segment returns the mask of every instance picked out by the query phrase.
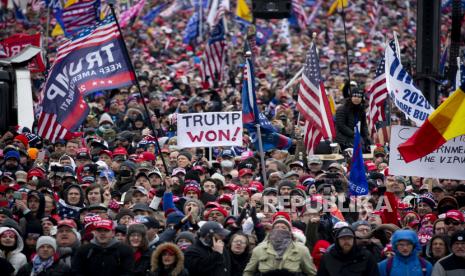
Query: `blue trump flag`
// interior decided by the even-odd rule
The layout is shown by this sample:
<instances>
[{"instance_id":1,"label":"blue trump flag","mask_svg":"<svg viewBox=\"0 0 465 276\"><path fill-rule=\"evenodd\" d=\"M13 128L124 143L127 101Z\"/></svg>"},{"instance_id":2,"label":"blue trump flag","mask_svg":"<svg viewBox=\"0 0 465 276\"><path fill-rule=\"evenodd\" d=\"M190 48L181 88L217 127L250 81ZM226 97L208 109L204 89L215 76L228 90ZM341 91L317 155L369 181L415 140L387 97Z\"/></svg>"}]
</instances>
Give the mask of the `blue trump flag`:
<instances>
[{"instance_id":1,"label":"blue trump flag","mask_svg":"<svg viewBox=\"0 0 465 276\"><path fill-rule=\"evenodd\" d=\"M145 25L150 26L154 19L159 15L166 5L166 2L155 7L145 15L142 17L142 21L143 21Z\"/></svg>"},{"instance_id":2,"label":"blue trump flag","mask_svg":"<svg viewBox=\"0 0 465 276\"><path fill-rule=\"evenodd\" d=\"M355 127L354 147L351 166L349 178L349 186L350 194L357 196L364 195L368 194L368 185L366 177L364 164L361 143L361 138L358 126L358 123Z\"/></svg>"},{"instance_id":3,"label":"blue trump flag","mask_svg":"<svg viewBox=\"0 0 465 276\"><path fill-rule=\"evenodd\" d=\"M291 147L292 143L291 139L279 133L264 115L258 111L258 107L256 103L255 85L255 81L252 61L251 58L247 58L244 68L244 76L242 88L243 123L245 128L247 129L256 148L258 148L258 141L256 124L259 124L261 132L263 149L265 151L276 148L281 149L288 149Z\"/></svg>"},{"instance_id":4,"label":"blue trump flag","mask_svg":"<svg viewBox=\"0 0 465 276\"><path fill-rule=\"evenodd\" d=\"M130 66L130 61L125 51L124 43L115 20L111 15L92 27L83 29L79 34L63 42L58 48L57 55L51 68L43 89L44 97L41 105L42 109L38 122L38 134L43 138L53 141L64 138L68 132L76 132L87 116L89 108L83 97L97 91L108 90L135 84L136 77Z\"/></svg>"}]
</instances>

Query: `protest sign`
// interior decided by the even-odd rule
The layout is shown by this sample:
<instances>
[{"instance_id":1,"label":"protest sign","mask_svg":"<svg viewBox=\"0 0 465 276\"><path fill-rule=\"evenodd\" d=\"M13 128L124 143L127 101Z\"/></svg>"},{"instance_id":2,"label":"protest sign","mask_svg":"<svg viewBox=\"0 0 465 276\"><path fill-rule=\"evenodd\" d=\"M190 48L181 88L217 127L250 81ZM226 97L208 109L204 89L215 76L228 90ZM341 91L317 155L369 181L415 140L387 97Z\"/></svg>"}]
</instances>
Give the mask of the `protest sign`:
<instances>
[{"instance_id":1,"label":"protest sign","mask_svg":"<svg viewBox=\"0 0 465 276\"><path fill-rule=\"evenodd\" d=\"M177 140L178 146L185 147L206 147L229 146L242 146L242 132L243 128L242 121L242 112L210 112L208 113L199 113L177 114Z\"/></svg>"},{"instance_id":2,"label":"protest sign","mask_svg":"<svg viewBox=\"0 0 465 276\"><path fill-rule=\"evenodd\" d=\"M389 95L396 106L411 120L418 126L422 124L434 110L434 109L423 95L421 91L414 86L413 80L409 74L402 65L391 47L386 47L385 52L385 65L386 85Z\"/></svg>"},{"instance_id":3,"label":"protest sign","mask_svg":"<svg viewBox=\"0 0 465 276\"><path fill-rule=\"evenodd\" d=\"M11 57L16 55L28 45L32 45L38 47L42 47L41 38L41 34L26 35L28 34L16 34L0 41L0 58L6 58ZM37 54L31 61L28 65L28 69L33 73L42 72L45 70L45 64L44 59L42 54Z\"/></svg>"},{"instance_id":4,"label":"protest sign","mask_svg":"<svg viewBox=\"0 0 465 276\"><path fill-rule=\"evenodd\" d=\"M389 171L394 175L416 176L438 178L456 179L465 180L465 136L460 136L450 140L430 154L414 161L407 163L403 160L397 148L400 144L404 142L413 135L417 128L404 126L392 126L391 137Z\"/></svg>"}]
</instances>

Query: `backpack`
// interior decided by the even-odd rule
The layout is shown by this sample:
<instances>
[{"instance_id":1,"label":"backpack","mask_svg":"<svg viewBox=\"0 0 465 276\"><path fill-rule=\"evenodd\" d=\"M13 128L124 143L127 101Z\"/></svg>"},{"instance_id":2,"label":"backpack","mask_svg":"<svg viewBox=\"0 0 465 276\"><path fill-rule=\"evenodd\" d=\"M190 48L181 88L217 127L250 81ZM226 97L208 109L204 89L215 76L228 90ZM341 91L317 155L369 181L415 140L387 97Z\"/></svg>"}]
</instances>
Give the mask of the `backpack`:
<instances>
[{"instance_id":1,"label":"backpack","mask_svg":"<svg viewBox=\"0 0 465 276\"><path fill-rule=\"evenodd\" d=\"M423 276L426 276L427 274L427 265L426 260L419 256L419 259L421 266L423 274ZM393 257L387 260L386 273L387 276L391 276L390 275L392 269L393 263Z\"/></svg>"}]
</instances>

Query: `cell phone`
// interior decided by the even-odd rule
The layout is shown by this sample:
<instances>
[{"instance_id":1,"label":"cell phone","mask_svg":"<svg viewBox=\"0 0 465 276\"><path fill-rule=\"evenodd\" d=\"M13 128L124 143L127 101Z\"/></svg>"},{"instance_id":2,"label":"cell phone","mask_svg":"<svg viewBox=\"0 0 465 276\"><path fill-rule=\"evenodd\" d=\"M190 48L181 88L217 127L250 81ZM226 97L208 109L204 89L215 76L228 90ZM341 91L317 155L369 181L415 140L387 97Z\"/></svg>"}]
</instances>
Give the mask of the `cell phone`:
<instances>
[{"instance_id":1,"label":"cell phone","mask_svg":"<svg viewBox=\"0 0 465 276\"><path fill-rule=\"evenodd\" d=\"M41 150L38 155L37 159L40 160L44 160L45 158L45 151L43 150Z\"/></svg>"},{"instance_id":2,"label":"cell phone","mask_svg":"<svg viewBox=\"0 0 465 276\"><path fill-rule=\"evenodd\" d=\"M17 191L16 190L13 194L13 198L16 200L22 200L22 193Z\"/></svg>"}]
</instances>

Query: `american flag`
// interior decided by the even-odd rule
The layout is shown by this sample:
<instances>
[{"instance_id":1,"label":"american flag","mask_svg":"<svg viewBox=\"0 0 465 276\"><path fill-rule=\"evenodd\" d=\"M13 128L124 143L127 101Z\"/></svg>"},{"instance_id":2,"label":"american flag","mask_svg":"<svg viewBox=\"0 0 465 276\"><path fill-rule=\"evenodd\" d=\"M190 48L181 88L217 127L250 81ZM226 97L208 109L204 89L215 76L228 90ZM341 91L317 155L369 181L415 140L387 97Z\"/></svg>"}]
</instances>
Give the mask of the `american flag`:
<instances>
[{"instance_id":1,"label":"american flag","mask_svg":"<svg viewBox=\"0 0 465 276\"><path fill-rule=\"evenodd\" d=\"M65 35L70 36L76 33L80 30L86 27L90 27L98 22L100 15L100 0L82 0L62 9L57 8L54 12L58 23L59 23Z\"/></svg>"},{"instance_id":2,"label":"american flag","mask_svg":"<svg viewBox=\"0 0 465 276\"><path fill-rule=\"evenodd\" d=\"M304 130L305 132L305 144L307 148L307 152L312 153L322 138L327 139L332 139L335 135L335 131L334 124L328 99L324 87L321 75L316 49L316 45L313 43L307 56L305 65L300 84L299 97L296 107L306 122Z\"/></svg>"},{"instance_id":3,"label":"american flag","mask_svg":"<svg viewBox=\"0 0 465 276\"><path fill-rule=\"evenodd\" d=\"M292 9L295 14L297 18L298 24L301 29L305 29L307 25L307 16L303 6L303 0L292 0Z\"/></svg>"},{"instance_id":4,"label":"american flag","mask_svg":"<svg viewBox=\"0 0 465 276\"><path fill-rule=\"evenodd\" d=\"M208 83L210 87L215 87L215 83L217 84L221 81L224 64L225 63L226 47L224 32L223 19L221 19L216 26L212 29L210 33L210 37L206 45L204 53L201 64L201 76L204 83Z\"/></svg>"},{"instance_id":5,"label":"american flag","mask_svg":"<svg viewBox=\"0 0 465 276\"><path fill-rule=\"evenodd\" d=\"M388 92L386 84L385 69L385 59L383 55L378 65L375 73L375 77L371 85L368 93L369 103L368 123L372 138L373 136L374 138L378 130L377 126L378 122L386 121L385 106L386 100L388 96ZM393 39L388 45L394 49L395 49L395 43Z\"/></svg>"}]
</instances>

